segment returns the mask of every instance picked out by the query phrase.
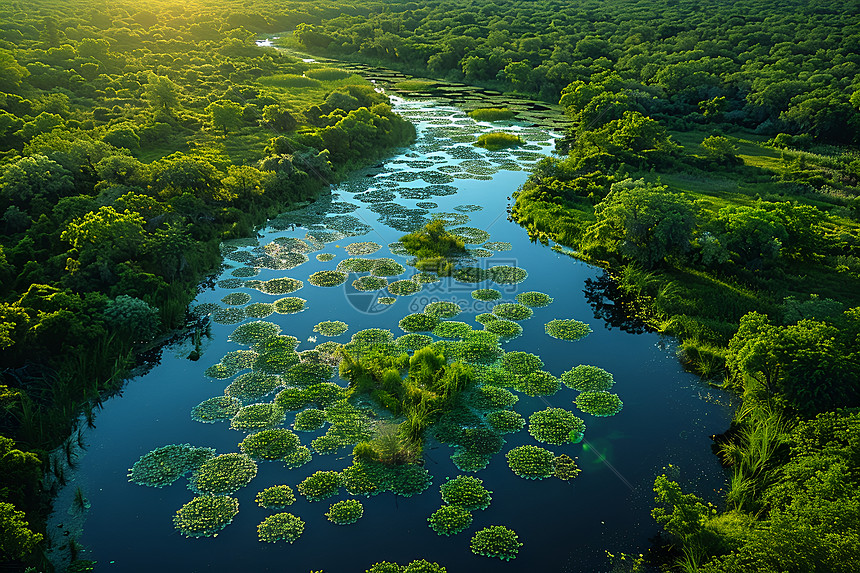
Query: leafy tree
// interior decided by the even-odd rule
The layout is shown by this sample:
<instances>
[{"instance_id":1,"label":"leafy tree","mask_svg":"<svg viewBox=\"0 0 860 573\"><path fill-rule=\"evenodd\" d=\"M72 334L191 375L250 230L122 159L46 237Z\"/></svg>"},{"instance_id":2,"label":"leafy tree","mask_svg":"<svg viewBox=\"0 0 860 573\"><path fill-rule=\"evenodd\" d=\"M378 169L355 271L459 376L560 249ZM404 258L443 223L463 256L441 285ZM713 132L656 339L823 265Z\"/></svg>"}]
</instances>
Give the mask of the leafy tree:
<instances>
[{"instance_id":1,"label":"leafy tree","mask_svg":"<svg viewBox=\"0 0 860 573\"><path fill-rule=\"evenodd\" d=\"M43 539L43 535L30 530L28 522L24 513L16 510L14 505L4 502L0 502L0 555L6 560L21 560L29 556Z\"/></svg>"},{"instance_id":2,"label":"leafy tree","mask_svg":"<svg viewBox=\"0 0 860 573\"><path fill-rule=\"evenodd\" d=\"M7 201L33 213L45 212L59 198L73 191L73 182L69 172L59 164L42 155L36 155L31 157L23 157L12 163L8 164L0 177L0 197Z\"/></svg>"},{"instance_id":3,"label":"leafy tree","mask_svg":"<svg viewBox=\"0 0 860 573\"><path fill-rule=\"evenodd\" d=\"M737 147L727 138L723 136L715 136L706 137L702 142L701 146L705 152L706 156L710 159L722 164L732 165L740 161L737 155Z\"/></svg>"},{"instance_id":4,"label":"leafy tree","mask_svg":"<svg viewBox=\"0 0 860 573\"><path fill-rule=\"evenodd\" d=\"M298 123L294 116L279 105L273 104L263 107L263 119L274 128L280 131L291 131L295 129Z\"/></svg>"},{"instance_id":5,"label":"leafy tree","mask_svg":"<svg viewBox=\"0 0 860 573\"><path fill-rule=\"evenodd\" d=\"M145 234L143 228L145 221L140 214L128 211L118 212L112 207L105 206L94 212L89 213L83 217L70 222L61 235L61 239L68 242L75 248L84 252L111 259L119 259L129 257L135 254L143 243Z\"/></svg>"},{"instance_id":6,"label":"leafy tree","mask_svg":"<svg viewBox=\"0 0 860 573\"><path fill-rule=\"evenodd\" d=\"M150 74L145 89L144 94L146 98L155 109L164 111L169 113L178 106L179 102L178 97L178 86L169 78L165 76L159 76L154 74Z\"/></svg>"},{"instance_id":7,"label":"leafy tree","mask_svg":"<svg viewBox=\"0 0 860 573\"><path fill-rule=\"evenodd\" d=\"M160 331L160 320L157 308L153 308L143 300L126 295L120 295L108 303L104 311L105 318L110 325L130 338L133 342L146 342L152 340Z\"/></svg>"},{"instance_id":8,"label":"leafy tree","mask_svg":"<svg viewBox=\"0 0 860 573\"><path fill-rule=\"evenodd\" d=\"M783 245L789 238L788 233L777 214L763 207L731 206L720 209L713 223L722 244L730 252L733 261L752 270L756 270L772 265L779 259Z\"/></svg>"},{"instance_id":9,"label":"leafy tree","mask_svg":"<svg viewBox=\"0 0 860 573\"><path fill-rule=\"evenodd\" d=\"M635 262L647 268L653 268L669 257L682 257L691 249L693 232L696 226L697 213L693 203L682 194L669 193L663 185L646 184L643 180L626 180L612 184L610 192L602 202L595 206L596 222L587 229L585 242L590 244L588 248L595 251L604 250Z\"/></svg>"},{"instance_id":10,"label":"leafy tree","mask_svg":"<svg viewBox=\"0 0 860 573\"><path fill-rule=\"evenodd\" d=\"M240 125L242 121L243 106L229 100L221 100L211 103L204 109L208 113L215 129L222 130L225 137L229 129L232 129Z\"/></svg>"},{"instance_id":11,"label":"leafy tree","mask_svg":"<svg viewBox=\"0 0 860 573\"><path fill-rule=\"evenodd\" d=\"M161 196L167 198L184 193L189 193L201 199L216 200L229 199L223 193L223 187L221 183L222 174L207 160L177 152L153 163L153 185Z\"/></svg>"}]
</instances>

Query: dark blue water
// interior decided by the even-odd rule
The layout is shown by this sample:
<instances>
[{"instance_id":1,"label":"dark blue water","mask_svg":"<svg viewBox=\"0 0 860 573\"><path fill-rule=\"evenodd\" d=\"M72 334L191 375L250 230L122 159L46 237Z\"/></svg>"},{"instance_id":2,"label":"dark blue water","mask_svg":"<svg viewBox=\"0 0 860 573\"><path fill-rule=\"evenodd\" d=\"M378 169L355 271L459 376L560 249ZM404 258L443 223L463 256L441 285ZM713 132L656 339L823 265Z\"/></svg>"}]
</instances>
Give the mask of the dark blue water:
<instances>
[{"instance_id":1,"label":"dark blue water","mask_svg":"<svg viewBox=\"0 0 860 573\"><path fill-rule=\"evenodd\" d=\"M470 213L469 225L490 231L492 241L509 241L514 248L486 260L490 264L516 264L528 270L530 276L520 284L500 288L508 301L518 292L535 290L548 293L556 300L522 323L525 334L504 345L505 350L523 350L541 355L547 370L557 375L578 364L592 364L613 372L624 408L618 415L602 419L579 413L571 402L576 393L566 388L545 399L522 396L515 409L525 417L549 405L573 410L587 422L586 441L575 445L544 447L576 458L583 471L573 482L523 480L509 471L503 454L516 445L536 443L526 431L506 436L507 445L478 476L494 494L490 508L474 512L473 526L457 536L440 537L427 527L426 518L442 504L438 488L447 476L459 475L445 446L425 451L425 462L435 481L424 494L407 499L388 493L363 500L365 515L355 526L336 526L324 518L330 504L349 495L312 503L300 496L287 510L306 521L304 533L294 544L258 542L256 527L271 512L254 504L255 493L278 483L294 486L318 469L342 469L351 463L346 449L334 455L314 455L312 463L291 471L279 463L260 463L257 478L236 494L241 508L233 523L213 538L186 539L173 528L173 513L193 498L184 478L161 490L127 483L127 470L142 454L166 444L183 443L214 448L220 453L235 452L245 433L229 429L227 423L203 424L192 421L188 412L202 400L221 394L229 381L207 379L202 372L229 351L244 348L225 340L237 325L214 324L200 361L188 361L188 343L165 348L161 361L145 375L129 381L121 397L110 400L85 436L87 447L73 485L81 487L91 503L79 538L102 571L262 571L347 573L360 572L382 559L403 564L423 558L443 564L450 573L481 571L596 571L609 569L605 551L639 553L658 529L650 516L653 480L669 463L678 466L684 486L708 498L724 483L717 461L710 453L708 436L726 429L726 415L694 376L682 372L669 342L654 334L630 334L597 320L583 294L586 280L600 276L600 270L530 242L524 231L505 217L506 198L526 179L526 171L500 171L489 181L457 178L458 194L428 199L439 204L437 212L451 212L456 205L477 204L484 210ZM315 335L313 325L324 320L344 320L350 332L333 340L345 343L356 331L371 327L389 328L399 337L398 319L435 300L458 300L466 310L455 318L481 328L472 318L487 308L469 296L474 287L445 279L388 307L369 307L347 287L319 288L307 283L308 274L330 268L348 256L342 247L357 241L375 241L384 247L370 257L406 258L389 254L386 245L404 234L377 222L377 215L363 206L353 214L374 228L368 234L327 244L321 251L338 255L332 262L310 261L290 271L263 270L255 279L289 276L306 281L304 288L290 295L308 299L306 312L266 317L302 342ZM514 528L523 544L517 559L508 563L471 554L469 542L473 532L492 524ZM595 332L572 344L545 335L544 324L553 318L575 318L589 323ZM443 149L422 147L432 140L426 136L409 152L413 161L435 155L435 167L459 163L446 155L455 142L443 141ZM453 121L474 130L484 129L450 109L446 118L426 118L438 124ZM303 237L306 229L287 231L262 230L261 246L280 236ZM201 293L196 303L217 302L230 291L218 288ZM64 508L71 493L60 496L55 522L72 523ZM271 302L282 297L239 288L253 296L253 302ZM299 433L304 445L323 432ZM338 200L351 201L352 194L341 187ZM303 342L299 351L328 340L320 336L316 342ZM420 120L420 105L405 105ZM537 142L546 153L550 145L545 138ZM397 200L400 204L413 207L417 200Z\"/></svg>"}]
</instances>

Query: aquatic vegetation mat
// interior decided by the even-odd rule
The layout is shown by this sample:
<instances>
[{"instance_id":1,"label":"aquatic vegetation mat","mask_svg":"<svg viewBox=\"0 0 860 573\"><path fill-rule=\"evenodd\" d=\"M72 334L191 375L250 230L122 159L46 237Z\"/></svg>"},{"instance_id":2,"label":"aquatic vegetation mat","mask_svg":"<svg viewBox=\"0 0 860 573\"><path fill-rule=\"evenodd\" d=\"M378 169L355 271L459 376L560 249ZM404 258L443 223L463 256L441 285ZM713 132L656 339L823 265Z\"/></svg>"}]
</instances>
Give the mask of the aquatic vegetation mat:
<instances>
[{"instance_id":1,"label":"aquatic vegetation mat","mask_svg":"<svg viewBox=\"0 0 860 573\"><path fill-rule=\"evenodd\" d=\"M305 310L305 306L306 300L298 297L286 297L275 301L274 306L275 312L282 314L292 314Z\"/></svg>"},{"instance_id":2,"label":"aquatic vegetation mat","mask_svg":"<svg viewBox=\"0 0 860 573\"><path fill-rule=\"evenodd\" d=\"M436 301L438 302L433 302L426 305L423 311L426 314L442 318L451 318L461 313L462 309L460 305L455 302L447 301Z\"/></svg>"},{"instance_id":3,"label":"aquatic vegetation mat","mask_svg":"<svg viewBox=\"0 0 860 573\"><path fill-rule=\"evenodd\" d=\"M196 470L204 463L215 456L215 450L211 448L195 447L188 444L171 444L151 451L141 456L129 471L128 481L136 484L153 487L164 487L173 483L187 473Z\"/></svg>"},{"instance_id":4,"label":"aquatic vegetation mat","mask_svg":"<svg viewBox=\"0 0 860 573\"><path fill-rule=\"evenodd\" d=\"M580 339L593 332L588 324L574 319L555 319L545 325L545 333L555 338L567 341L575 341Z\"/></svg>"},{"instance_id":5,"label":"aquatic vegetation mat","mask_svg":"<svg viewBox=\"0 0 860 573\"><path fill-rule=\"evenodd\" d=\"M538 441L556 445L562 445L581 441L585 431L584 421L570 412L561 408L549 408L533 413L529 418L528 432Z\"/></svg>"},{"instance_id":6,"label":"aquatic vegetation mat","mask_svg":"<svg viewBox=\"0 0 860 573\"><path fill-rule=\"evenodd\" d=\"M553 475L555 470L555 453L540 447L531 445L524 445L511 449L506 455L508 465L514 474L527 479L539 480L544 479Z\"/></svg>"},{"instance_id":7,"label":"aquatic vegetation mat","mask_svg":"<svg viewBox=\"0 0 860 573\"><path fill-rule=\"evenodd\" d=\"M241 403L238 399L228 396L216 396L200 403L191 410L191 416L193 420L204 423L212 423L229 420L238 412L241 407Z\"/></svg>"},{"instance_id":8,"label":"aquatic vegetation mat","mask_svg":"<svg viewBox=\"0 0 860 573\"><path fill-rule=\"evenodd\" d=\"M469 476L461 475L447 481L440 486L440 491L443 501L452 506L458 506L468 511L482 510L489 507L492 497L492 492L484 488L482 480L473 476Z\"/></svg>"},{"instance_id":9,"label":"aquatic vegetation mat","mask_svg":"<svg viewBox=\"0 0 860 573\"><path fill-rule=\"evenodd\" d=\"M347 332L349 328L346 322L340 321L326 321L318 323L314 326L313 331L318 333L326 337L337 337Z\"/></svg>"},{"instance_id":10,"label":"aquatic vegetation mat","mask_svg":"<svg viewBox=\"0 0 860 573\"><path fill-rule=\"evenodd\" d=\"M589 391L608 391L614 384L614 378L612 374L601 368L589 365L578 365L565 372L561 376L561 381L570 388L580 392Z\"/></svg>"},{"instance_id":11,"label":"aquatic vegetation mat","mask_svg":"<svg viewBox=\"0 0 860 573\"><path fill-rule=\"evenodd\" d=\"M261 507L268 509L282 509L294 503L296 498L291 487L287 485L277 485L265 489L257 494L255 501Z\"/></svg>"},{"instance_id":12,"label":"aquatic vegetation mat","mask_svg":"<svg viewBox=\"0 0 860 573\"><path fill-rule=\"evenodd\" d=\"M228 453L211 458L202 464L189 478L189 489L199 494L222 495L230 494L247 485L257 475L257 465L248 455L237 453Z\"/></svg>"},{"instance_id":13,"label":"aquatic vegetation mat","mask_svg":"<svg viewBox=\"0 0 860 573\"><path fill-rule=\"evenodd\" d=\"M516 298L517 302L528 307L534 308L547 306L552 303L554 299L548 295L544 293L533 291L516 294Z\"/></svg>"},{"instance_id":14,"label":"aquatic vegetation mat","mask_svg":"<svg viewBox=\"0 0 860 573\"><path fill-rule=\"evenodd\" d=\"M225 304L230 305L234 305L238 306L247 304L251 300L251 296L247 293L239 292L234 292L225 296L220 300Z\"/></svg>"},{"instance_id":15,"label":"aquatic vegetation mat","mask_svg":"<svg viewBox=\"0 0 860 573\"><path fill-rule=\"evenodd\" d=\"M381 245L374 242L358 242L347 245L345 249L349 255L354 256L365 255L369 255L374 253L381 249Z\"/></svg>"},{"instance_id":16,"label":"aquatic vegetation mat","mask_svg":"<svg viewBox=\"0 0 860 573\"><path fill-rule=\"evenodd\" d=\"M457 534L468 528L472 523L473 518L471 512L461 507L453 505L444 506L434 512L428 519L429 527L435 532L440 535L448 536Z\"/></svg>"},{"instance_id":17,"label":"aquatic vegetation mat","mask_svg":"<svg viewBox=\"0 0 860 573\"><path fill-rule=\"evenodd\" d=\"M314 286L323 287L333 287L338 286L346 282L348 275L344 272L325 270L327 271L318 271L309 276L308 282Z\"/></svg>"},{"instance_id":18,"label":"aquatic vegetation mat","mask_svg":"<svg viewBox=\"0 0 860 573\"><path fill-rule=\"evenodd\" d=\"M179 532L187 537L210 537L214 536L232 522L233 518L239 513L239 503L237 499L226 496L203 496L195 498L181 507L176 513L173 519L174 526Z\"/></svg>"},{"instance_id":19,"label":"aquatic vegetation mat","mask_svg":"<svg viewBox=\"0 0 860 573\"><path fill-rule=\"evenodd\" d=\"M492 308L492 313L502 319L518 321L528 319L533 315L533 311L527 306L517 303L499 303Z\"/></svg>"},{"instance_id":20,"label":"aquatic vegetation mat","mask_svg":"<svg viewBox=\"0 0 860 573\"><path fill-rule=\"evenodd\" d=\"M228 336L228 340L240 344L249 345L279 334L281 330L280 325L265 321L253 321L239 326Z\"/></svg>"},{"instance_id":21,"label":"aquatic vegetation mat","mask_svg":"<svg viewBox=\"0 0 860 573\"><path fill-rule=\"evenodd\" d=\"M623 404L618 395L603 391L583 391L573 400L579 411L599 417L605 417L614 415L621 411Z\"/></svg>"},{"instance_id":22,"label":"aquatic vegetation mat","mask_svg":"<svg viewBox=\"0 0 860 573\"><path fill-rule=\"evenodd\" d=\"M343 481L340 473L335 471L317 471L297 485L297 490L310 501L319 501L335 495L343 484Z\"/></svg>"},{"instance_id":23,"label":"aquatic vegetation mat","mask_svg":"<svg viewBox=\"0 0 860 573\"><path fill-rule=\"evenodd\" d=\"M399 280L388 284L388 292L396 296L410 296L415 294L422 290L422 284L409 280Z\"/></svg>"},{"instance_id":24,"label":"aquatic vegetation mat","mask_svg":"<svg viewBox=\"0 0 860 573\"><path fill-rule=\"evenodd\" d=\"M344 500L335 503L330 506L329 511L325 514L328 520L338 525L347 525L355 523L363 516L364 510L363 506L359 500Z\"/></svg>"},{"instance_id":25,"label":"aquatic vegetation mat","mask_svg":"<svg viewBox=\"0 0 860 573\"><path fill-rule=\"evenodd\" d=\"M386 278L369 275L367 276L363 276L356 279L352 282L352 286L357 290L362 291L376 291L388 287L388 281Z\"/></svg>"},{"instance_id":26,"label":"aquatic vegetation mat","mask_svg":"<svg viewBox=\"0 0 860 573\"><path fill-rule=\"evenodd\" d=\"M230 428L237 430L254 430L272 427L279 425L284 422L284 411L276 405L271 403L258 403L242 407L236 415L231 420Z\"/></svg>"},{"instance_id":27,"label":"aquatic vegetation mat","mask_svg":"<svg viewBox=\"0 0 860 573\"><path fill-rule=\"evenodd\" d=\"M490 526L476 532L472 537L470 546L473 553L487 557L498 558L504 561L508 561L515 558L520 548L523 544L518 541L518 536L514 531L503 526Z\"/></svg>"},{"instance_id":28,"label":"aquatic vegetation mat","mask_svg":"<svg viewBox=\"0 0 860 573\"><path fill-rule=\"evenodd\" d=\"M285 541L288 543L294 543L303 533L305 524L303 520L290 513L279 513L267 517L257 526L258 538L261 542L266 542L273 543L279 541Z\"/></svg>"},{"instance_id":29,"label":"aquatic vegetation mat","mask_svg":"<svg viewBox=\"0 0 860 573\"><path fill-rule=\"evenodd\" d=\"M255 460L267 461L280 460L293 453L301 444L298 436L287 428L272 428L249 434L239 445L240 451Z\"/></svg>"}]
</instances>

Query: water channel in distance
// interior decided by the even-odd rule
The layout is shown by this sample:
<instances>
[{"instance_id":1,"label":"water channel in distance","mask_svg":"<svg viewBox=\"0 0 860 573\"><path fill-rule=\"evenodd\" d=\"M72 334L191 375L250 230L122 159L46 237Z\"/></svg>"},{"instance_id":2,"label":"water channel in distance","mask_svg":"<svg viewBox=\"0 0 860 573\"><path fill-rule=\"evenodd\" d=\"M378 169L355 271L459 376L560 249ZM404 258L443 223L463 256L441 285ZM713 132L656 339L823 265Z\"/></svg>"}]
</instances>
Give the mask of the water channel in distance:
<instances>
[{"instance_id":1,"label":"water channel in distance","mask_svg":"<svg viewBox=\"0 0 860 573\"><path fill-rule=\"evenodd\" d=\"M510 571L588 572L608 569L606 553L641 551L658 528L651 518L653 479L672 463L685 489L710 497L724 482L708 436L727 428L727 412L706 386L680 368L671 341L652 333L631 333L597 318L585 296L586 280L599 278L601 270L529 241L525 231L507 218L508 197L526 180L528 167L552 149L552 136L542 129L503 124L527 141L525 148L491 152L472 146L476 134L499 127L474 122L456 108L425 102L396 100L396 110L417 124L419 141L376 168L361 171L306 210L271 221L256 240L225 245L225 263L216 286L201 291L194 304L227 307L220 299L234 292L249 293L252 303L271 302L284 297L237 285L236 275L247 275L268 251L261 248L283 238L303 239L310 245L309 260L288 270L265 269L240 281L290 277L304 281L304 287L289 295L307 299L304 312L264 317L301 341L300 352L327 340L312 330L320 321L341 320L349 324L348 332L331 340L343 343L361 329L382 328L401 336L398 320L436 300L457 301L464 311L455 318L481 330L474 317L492 306L470 297L475 288L498 288L508 302L519 292L540 291L555 299L522 322L523 335L501 345L507 351L520 350L540 355L546 370L557 376L579 363L598 366L612 373L624 408L615 416L599 418L578 412L572 401L577 393L563 385L559 393L540 399L521 394L514 409L525 417L548 406L566 408L586 420L585 441L563 446L538 444L525 429L505 436L505 446L477 476L493 494L490 507L473 513L474 521L465 532L445 538L429 529L426 518L442 505L438 487L448 478L462 474L450 460L451 448L431 441L423 459L434 480L425 493L407 498L385 493L362 500L365 515L354 525L337 526L323 516L333 501L354 498L341 489L338 496L314 503L297 494L297 501L285 510L305 520L304 534L293 544L259 542L256 525L273 512L257 506L253 497L264 488L279 484L294 486L317 470L341 470L351 463L348 447L288 471L280 462L261 462L255 479L235 494L241 507L233 522L213 538L186 538L173 528L173 514L194 497L184 477L162 489L128 483L127 471L140 456L163 445L187 443L216 449L219 454L235 452L246 433L230 429L228 421L207 425L190 419L192 407L222 393L230 381L208 378L203 372L228 352L248 348L227 340L237 325L213 322L199 361L188 360L189 342L164 347L160 361L146 374L128 381L121 398L109 399L84 437L86 446L71 484L58 500L52 525L70 529L74 518L67 514L71 490L79 486L89 501L78 540L88 549L83 556L98 561L98 570L128 573L157 571L260 571L356 573L384 560L405 564L421 558L443 564L450 573ZM389 252L388 244L397 241L406 229L441 213L456 224L488 231L491 242L510 242L511 249L477 253L473 266L512 265L528 270L528 278L515 285L471 284L445 278L389 305L378 304L377 296L352 289L353 274L344 285L326 289L308 284L310 273L335 269L350 242L373 241L382 247L368 258L389 257L404 265L405 273L388 280L407 279L414 273L405 256ZM575 480L525 480L510 472L504 453L521 444L535 444L576 458L583 472ZM502 524L516 531L523 545L515 561L505 562L472 554L468 542L477 529ZM573 318L589 323L594 332L574 343L555 339L544 333L544 324L555 318ZM328 212L328 220L342 232L316 234L306 226L322 222ZM297 432L306 446L325 431ZM331 252L335 259L324 263L315 256ZM288 413L283 427L290 427L295 413Z\"/></svg>"}]
</instances>

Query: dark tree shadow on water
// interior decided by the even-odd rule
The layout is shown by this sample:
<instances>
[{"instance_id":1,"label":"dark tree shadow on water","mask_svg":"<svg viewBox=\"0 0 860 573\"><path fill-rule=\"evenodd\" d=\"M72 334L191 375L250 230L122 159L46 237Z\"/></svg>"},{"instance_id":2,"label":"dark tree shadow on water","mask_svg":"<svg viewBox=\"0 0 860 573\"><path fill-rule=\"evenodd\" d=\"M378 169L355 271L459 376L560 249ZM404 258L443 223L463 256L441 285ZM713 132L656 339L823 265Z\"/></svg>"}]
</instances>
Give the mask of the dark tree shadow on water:
<instances>
[{"instance_id":1,"label":"dark tree shadow on water","mask_svg":"<svg viewBox=\"0 0 860 573\"><path fill-rule=\"evenodd\" d=\"M625 295L618 287L616 282L604 271L597 279L586 279L584 293L586 301L591 305L595 318L603 320L607 329L618 328L623 331L635 334L643 333L648 331L647 325L634 314L633 299Z\"/></svg>"}]
</instances>

